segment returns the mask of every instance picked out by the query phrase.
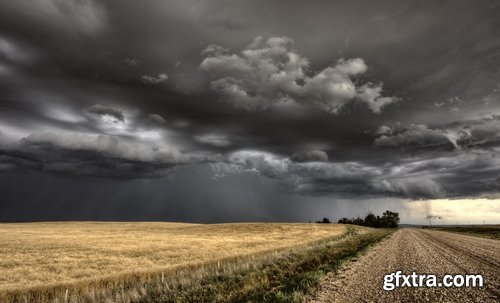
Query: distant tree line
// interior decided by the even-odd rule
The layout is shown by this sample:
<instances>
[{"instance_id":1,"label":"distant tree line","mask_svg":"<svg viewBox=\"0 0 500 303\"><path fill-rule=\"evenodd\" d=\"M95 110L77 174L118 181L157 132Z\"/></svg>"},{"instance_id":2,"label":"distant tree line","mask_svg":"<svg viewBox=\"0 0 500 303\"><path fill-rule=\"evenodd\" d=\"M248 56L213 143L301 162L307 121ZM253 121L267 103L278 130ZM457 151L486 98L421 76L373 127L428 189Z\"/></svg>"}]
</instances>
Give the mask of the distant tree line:
<instances>
[{"instance_id":1,"label":"distant tree line","mask_svg":"<svg viewBox=\"0 0 500 303\"><path fill-rule=\"evenodd\" d=\"M314 223L331 223L330 219L325 217L326 218L321 219L323 220L317 221Z\"/></svg>"},{"instance_id":2,"label":"distant tree line","mask_svg":"<svg viewBox=\"0 0 500 303\"><path fill-rule=\"evenodd\" d=\"M359 217L350 219L344 217L338 221L338 223L345 224L351 224L364 226L378 228L394 228L398 227L400 220L399 213L393 212L386 210L382 216L376 216L372 213L370 213L363 219ZM320 222L323 223L325 222Z\"/></svg>"}]
</instances>

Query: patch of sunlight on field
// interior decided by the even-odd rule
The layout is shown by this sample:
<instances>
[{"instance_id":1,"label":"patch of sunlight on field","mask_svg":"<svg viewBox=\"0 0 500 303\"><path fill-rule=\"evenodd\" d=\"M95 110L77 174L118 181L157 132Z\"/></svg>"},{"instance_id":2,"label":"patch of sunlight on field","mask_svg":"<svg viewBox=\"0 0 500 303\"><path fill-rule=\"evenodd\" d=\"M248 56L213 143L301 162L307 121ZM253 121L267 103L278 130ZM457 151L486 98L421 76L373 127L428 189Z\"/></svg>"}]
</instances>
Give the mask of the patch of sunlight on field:
<instances>
[{"instance_id":1,"label":"patch of sunlight on field","mask_svg":"<svg viewBox=\"0 0 500 303\"><path fill-rule=\"evenodd\" d=\"M12 290L55 283L69 283L130 272L160 269L199 263L210 262L225 258L296 247L309 243L341 235L345 230L345 226L332 224L290 224L268 223L222 224L136 223L64 222L55 223L32 223L0 224L0 291Z\"/></svg>"}]
</instances>

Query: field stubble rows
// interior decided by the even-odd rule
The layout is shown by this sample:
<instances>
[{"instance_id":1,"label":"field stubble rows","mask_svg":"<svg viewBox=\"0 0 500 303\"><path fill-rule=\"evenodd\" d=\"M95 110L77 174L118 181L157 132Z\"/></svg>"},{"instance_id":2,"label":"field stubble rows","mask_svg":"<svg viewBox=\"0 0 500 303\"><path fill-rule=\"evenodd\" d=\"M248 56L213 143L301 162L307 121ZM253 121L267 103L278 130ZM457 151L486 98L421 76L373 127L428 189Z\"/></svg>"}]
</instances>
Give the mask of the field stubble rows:
<instances>
[{"instance_id":1,"label":"field stubble rows","mask_svg":"<svg viewBox=\"0 0 500 303\"><path fill-rule=\"evenodd\" d=\"M341 236L346 230L345 226L325 224L282 224L270 223L216 224L210 225L170 223L106 223L84 222L0 224L0 297L15 294L35 294L49 298L59 297L67 289L71 289L71 293L95 291L107 286L114 288L120 285L148 281L153 277L165 274L171 282L174 275L178 285L187 282L193 275L199 278L207 274L208 265L218 265L209 270L218 270L221 262L234 269L251 266L252 262L244 259L264 256L274 251L277 255L295 248L304 247L312 243ZM180 271L189 272L189 275L179 275Z\"/></svg>"}]
</instances>

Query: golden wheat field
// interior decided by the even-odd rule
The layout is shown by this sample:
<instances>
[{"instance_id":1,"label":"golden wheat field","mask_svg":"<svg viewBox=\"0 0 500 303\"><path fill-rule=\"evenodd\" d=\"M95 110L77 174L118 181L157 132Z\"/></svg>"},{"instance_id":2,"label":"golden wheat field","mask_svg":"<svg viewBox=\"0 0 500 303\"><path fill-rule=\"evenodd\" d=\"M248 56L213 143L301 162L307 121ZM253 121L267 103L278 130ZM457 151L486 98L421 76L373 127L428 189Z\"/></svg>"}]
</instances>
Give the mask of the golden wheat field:
<instances>
[{"instance_id":1,"label":"golden wheat field","mask_svg":"<svg viewBox=\"0 0 500 303\"><path fill-rule=\"evenodd\" d=\"M121 274L137 272L152 271L196 264L211 263L230 257L247 256L264 252L302 246L309 243L341 235L345 230L345 226L332 224L288 224L266 223L222 224L143 223L59 222L55 223L30 223L0 224L0 292L21 290L41 286L64 283L74 283Z\"/></svg>"}]
</instances>

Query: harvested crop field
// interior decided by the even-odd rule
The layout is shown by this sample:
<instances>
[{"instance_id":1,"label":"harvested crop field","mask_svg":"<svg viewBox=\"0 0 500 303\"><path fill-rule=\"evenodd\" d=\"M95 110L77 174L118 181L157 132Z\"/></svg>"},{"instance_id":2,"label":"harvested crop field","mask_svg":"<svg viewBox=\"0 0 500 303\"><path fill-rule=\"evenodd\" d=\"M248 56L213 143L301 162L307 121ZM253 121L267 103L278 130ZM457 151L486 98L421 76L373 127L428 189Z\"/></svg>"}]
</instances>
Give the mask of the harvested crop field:
<instances>
[{"instance_id":1,"label":"harvested crop field","mask_svg":"<svg viewBox=\"0 0 500 303\"><path fill-rule=\"evenodd\" d=\"M262 254L267 252L284 250L339 236L346 231L344 226L332 224L286 224L264 223L226 224L136 223L59 222L57 223L38 223L0 224L0 292L20 291L36 287L46 287L52 285L69 284L138 272L158 271L165 269L216 262L222 259Z\"/></svg>"},{"instance_id":2,"label":"harvested crop field","mask_svg":"<svg viewBox=\"0 0 500 303\"><path fill-rule=\"evenodd\" d=\"M470 226L450 226L452 227L444 226L440 226L434 229L445 231L460 233L488 238L495 239L500 239L500 225L474 225Z\"/></svg>"}]
</instances>

